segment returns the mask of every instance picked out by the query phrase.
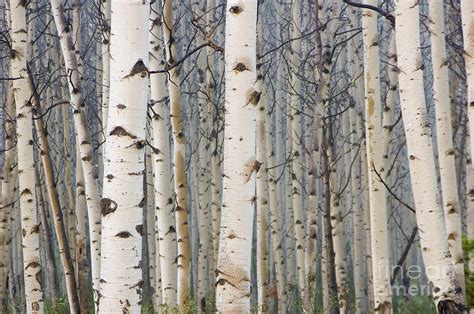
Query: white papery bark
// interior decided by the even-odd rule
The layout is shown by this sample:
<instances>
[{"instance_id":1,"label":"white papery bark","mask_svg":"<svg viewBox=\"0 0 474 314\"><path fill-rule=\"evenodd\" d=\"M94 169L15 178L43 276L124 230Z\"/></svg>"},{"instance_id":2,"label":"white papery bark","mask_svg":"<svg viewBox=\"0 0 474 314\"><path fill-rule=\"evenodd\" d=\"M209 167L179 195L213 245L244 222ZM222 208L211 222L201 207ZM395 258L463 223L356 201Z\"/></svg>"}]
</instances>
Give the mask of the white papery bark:
<instances>
[{"instance_id":1,"label":"white papery bark","mask_svg":"<svg viewBox=\"0 0 474 314\"><path fill-rule=\"evenodd\" d=\"M43 313L43 294L40 275L42 268L39 251L39 223L37 213L35 193L35 175L33 145L32 114L32 105L28 86L27 57L27 34L25 2L18 0L10 1L12 51L11 66L11 76L19 79L13 81L13 85L16 108L16 120L18 171L20 203L21 231L22 238L21 242L23 254L24 285L26 300L26 313Z\"/></svg>"},{"instance_id":2,"label":"white papery bark","mask_svg":"<svg viewBox=\"0 0 474 314\"><path fill-rule=\"evenodd\" d=\"M148 94L148 80L149 40L148 35L149 1L141 1L119 0L112 3L112 27L111 50L111 93L105 151L103 196L101 204L103 218L100 301L98 307L98 313L115 313L119 312L132 313L140 312L141 304L141 290L143 285L141 264L142 254L143 216L144 197L143 184L146 113Z\"/></svg>"},{"instance_id":3,"label":"white papery bark","mask_svg":"<svg viewBox=\"0 0 474 314\"><path fill-rule=\"evenodd\" d=\"M216 296L217 308L220 313L250 313L250 269L252 236L255 184L255 173L258 167L255 157L255 143L256 91L253 85L256 79L256 24L257 0L227 0L226 12L225 74L226 78L225 97L226 101L224 153L224 180L223 202L220 233Z\"/></svg>"},{"instance_id":4,"label":"white papery bark","mask_svg":"<svg viewBox=\"0 0 474 314\"><path fill-rule=\"evenodd\" d=\"M462 0L461 3L462 25L463 32L464 54L467 78L467 88L468 112L470 136L470 147L471 159L474 154L474 1L468 0Z\"/></svg>"},{"instance_id":5,"label":"white papery bark","mask_svg":"<svg viewBox=\"0 0 474 314\"><path fill-rule=\"evenodd\" d=\"M77 162L76 167L76 186L75 205L76 227L76 234L74 238L76 242L77 251L76 264L77 281L80 300L80 313L88 311L89 282L88 277L90 271L89 262L87 258L87 243L86 220L86 205L84 183L84 177L81 162ZM79 155L78 148L76 145L77 156Z\"/></svg>"},{"instance_id":6,"label":"white papery bark","mask_svg":"<svg viewBox=\"0 0 474 314\"><path fill-rule=\"evenodd\" d=\"M264 85L263 87L260 101L265 101L266 107L266 135L265 140L267 155L266 161L269 195L268 201L269 201L270 222L271 234L271 247L274 253L275 274L278 308L278 312L285 312L287 308L287 303L288 295L285 287L286 278L283 247L282 243L283 233L281 229L282 221L279 211L279 198L278 179L281 173L281 169L277 166L276 157L276 150L279 149L278 145L273 145L273 137L276 137L276 143L281 136L277 136L278 127L282 127L281 126L279 117L281 113L281 109L274 107L274 104L266 100L268 93ZM278 114L275 113L276 125L274 130L271 125L271 115L275 110ZM283 63L279 62L277 71L279 79L282 72Z\"/></svg>"},{"instance_id":7,"label":"white papery bark","mask_svg":"<svg viewBox=\"0 0 474 314\"><path fill-rule=\"evenodd\" d=\"M176 218L176 225L178 249L178 258L177 301L179 306L184 306L189 300L190 295L191 259L191 255L189 235L188 218L187 185L187 178L185 162L186 144L182 118L179 67L172 67L167 74L170 105L170 115L172 128L173 148L172 162L174 179L174 189L177 205L175 210ZM167 63L170 65L177 61L177 55L176 40L174 36L173 21L173 13L172 0L163 0L163 32Z\"/></svg>"},{"instance_id":8,"label":"white papery bark","mask_svg":"<svg viewBox=\"0 0 474 314\"><path fill-rule=\"evenodd\" d=\"M154 74L150 76L150 101L153 111L152 121L153 135L153 161L154 183L155 190L156 226L159 245L157 264L160 263L161 271L162 303L173 308L177 303L177 287L176 283L177 273L177 267L175 260L177 255L176 234L173 194L172 188L173 184L171 173L171 161L169 137L169 111L167 106L166 73ZM164 58L164 49L161 45L162 39L161 21L158 13L160 9L157 2L152 7L151 13L150 38L150 68L154 70L163 67L160 63Z\"/></svg>"},{"instance_id":9,"label":"white papery bark","mask_svg":"<svg viewBox=\"0 0 474 314\"><path fill-rule=\"evenodd\" d=\"M209 50L202 50L199 54L197 60L198 70L199 92L197 95L199 114L199 122L197 128L196 138L198 149L198 154L196 154L197 181L198 207L197 213L199 237L198 258L198 268L197 289L198 295L197 299L200 309L206 311L206 298L213 289L209 283L213 276L209 276L213 270L209 270L209 266L213 264L209 257L213 258L212 247L210 241L210 230L209 226L211 211L211 186L210 165L209 124L209 112L208 107L213 104L209 101L208 89L205 70L208 66ZM194 8L194 17L206 16L206 1L200 1ZM206 34L201 34L196 39L196 47L204 44ZM202 28L209 33L210 27Z\"/></svg>"},{"instance_id":10,"label":"white papery bark","mask_svg":"<svg viewBox=\"0 0 474 314\"><path fill-rule=\"evenodd\" d=\"M430 126L425 105L423 82L423 74L421 68L421 54L419 30L419 1L396 0L396 39L398 55L400 99L407 143L407 152L409 159L409 166L416 211L417 224L420 230L420 241L423 259L427 272L427 277L433 285L433 296L439 312L457 311L462 304L463 295L451 260L440 195L437 184L437 178Z\"/></svg>"},{"instance_id":11,"label":"white papery bark","mask_svg":"<svg viewBox=\"0 0 474 314\"><path fill-rule=\"evenodd\" d=\"M269 259L269 253L267 244L268 236L267 229L268 231L267 214L269 212L268 197L267 162L266 133L267 126L265 117L266 115L266 102L267 104L266 94L261 97L265 88L265 84L262 73L259 68L257 71L256 92L258 96L258 100L256 100L257 110L256 132L257 160L259 168L256 175L257 185L256 189L257 195L256 219L257 255L257 285L258 313L268 312L269 294L268 296L269 274L267 263ZM260 19L257 25L257 43L262 36L262 24Z\"/></svg>"},{"instance_id":12,"label":"white papery bark","mask_svg":"<svg viewBox=\"0 0 474 314\"><path fill-rule=\"evenodd\" d=\"M0 311L7 311L7 284L6 280L8 273L8 268L10 256L10 249L8 244L10 241L10 219L11 213L14 203L14 197L12 192L16 181L14 177L14 163L16 151L13 144L13 135L15 131L15 127L13 123L13 119L15 114L15 103L12 82L8 82L9 87L6 98L4 121L5 135L4 149L6 149L3 161L3 167L1 175L0 200L1 204L0 215Z\"/></svg>"},{"instance_id":13,"label":"white papery bark","mask_svg":"<svg viewBox=\"0 0 474 314\"><path fill-rule=\"evenodd\" d=\"M432 0L429 2L430 18L430 31L431 49L433 68L433 98L435 106L436 120L438 155L443 205L448 242L457 277L462 287L464 287L464 268L461 232L462 230L455 162L455 152L453 142L453 134L451 120L451 109L449 93L449 82L445 34L443 1L439 0Z\"/></svg>"},{"instance_id":14,"label":"white papery bark","mask_svg":"<svg viewBox=\"0 0 474 314\"><path fill-rule=\"evenodd\" d=\"M305 260L304 255L305 241L304 236L305 232L305 228L303 216L303 207L302 194L304 190L302 185L303 183L303 157L302 155L303 141L301 129L302 123L302 117L300 96L301 90L301 81L299 77L300 67L299 54L301 51L301 40L293 40L291 44L291 59L290 108L291 129L292 167L291 177L292 183L292 187L291 191L292 195L293 215L295 246L292 250L295 250L298 289L303 297L305 289ZM301 8L299 0L294 0L292 6L291 37L296 38L301 37Z\"/></svg>"},{"instance_id":15,"label":"white papery bark","mask_svg":"<svg viewBox=\"0 0 474 314\"><path fill-rule=\"evenodd\" d=\"M101 15L102 37L101 49L102 69L102 113L102 125L104 132L107 130L107 124L110 95L110 42L111 10L111 0L101 0L100 3Z\"/></svg>"},{"instance_id":16,"label":"white papery bark","mask_svg":"<svg viewBox=\"0 0 474 314\"><path fill-rule=\"evenodd\" d=\"M379 179L377 173L383 178L383 153L382 138L383 134L382 127L382 112L380 88L379 42L377 27L377 16L373 10L364 10L362 22L363 26L364 59L365 99L367 154L369 192L372 258L374 299L374 310L379 313L389 313L391 309L390 269L388 236L387 215L386 192L385 188ZM367 4L377 6L377 0L369 0Z\"/></svg>"},{"instance_id":17,"label":"white papery bark","mask_svg":"<svg viewBox=\"0 0 474 314\"><path fill-rule=\"evenodd\" d=\"M463 56L465 61L467 80L467 90L468 112L470 147L470 157L471 161L468 165L467 174L467 188L468 194L467 203L467 237L470 241L474 239L474 177L474 103L474 2L469 0L461 0L461 11L463 35L464 52ZM474 253L472 253L469 260L469 269L471 276L474 272Z\"/></svg>"},{"instance_id":18,"label":"white papery bark","mask_svg":"<svg viewBox=\"0 0 474 314\"><path fill-rule=\"evenodd\" d=\"M80 158L83 169L86 196L89 230L89 241L91 249L91 268L94 296L95 303L97 302L99 289L100 271L100 234L101 230L100 221L100 199L98 186L94 176L93 152L91 143L91 139L85 115L84 101L78 64L71 36L70 28L66 24L66 20L64 8L60 0L50 0L51 8L59 37L61 49L68 76L67 80L68 84L72 109L77 142L79 146Z\"/></svg>"}]
</instances>

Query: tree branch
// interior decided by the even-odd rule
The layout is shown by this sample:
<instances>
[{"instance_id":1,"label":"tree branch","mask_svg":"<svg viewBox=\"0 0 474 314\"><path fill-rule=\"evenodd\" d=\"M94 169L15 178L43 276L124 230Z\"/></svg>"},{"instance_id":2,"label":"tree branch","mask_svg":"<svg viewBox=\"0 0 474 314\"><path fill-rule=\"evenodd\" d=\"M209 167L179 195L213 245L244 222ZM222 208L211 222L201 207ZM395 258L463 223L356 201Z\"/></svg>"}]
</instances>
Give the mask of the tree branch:
<instances>
[{"instance_id":1,"label":"tree branch","mask_svg":"<svg viewBox=\"0 0 474 314\"><path fill-rule=\"evenodd\" d=\"M384 16L391 24L393 28L395 25L395 16L375 6L370 5L361 3L356 3L349 0L343 0L343 2L347 4L355 7L367 9L372 10Z\"/></svg>"},{"instance_id":2,"label":"tree branch","mask_svg":"<svg viewBox=\"0 0 474 314\"><path fill-rule=\"evenodd\" d=\"M178 66L182 63L189 57L201 49L208 46L218 51L223 52L224 49L222 47L218 46L211 41L202 44L198 46L191 50L183 56L180 60L175 62L172 64L166 64L163 70L159 70L151 71L147 72L150 74L167 73L170 70Z\"/></svg>"},{"instance_id":3,"label":"tree branch","mask_svg":"<svg viewBox=\"0 0 474 314\"><path fill-rule=\"evenodd\" d=\"M384 181L381 176L376 170L374 165L372 165L372 168L379 180L385 187L390 194L398 201L403 205L414 213L417 211L412 207L399 198L388 186Z\"/></svg>"},{"instance_id":4,"label":"tree branch","mask_svg":"<svg viewBox=\"0 0 474 314\"><path fill-rule=\"evenodd\" d=\"M418 227L416 225L413 229L409 239L401 256L397 263L396 267L394 268L392 276L390 280L390 284L393 285L399 272L400 267L402 266L410 250L411 246L414 242L416 235L418 231Z\"/></svg>"}]
</instances>

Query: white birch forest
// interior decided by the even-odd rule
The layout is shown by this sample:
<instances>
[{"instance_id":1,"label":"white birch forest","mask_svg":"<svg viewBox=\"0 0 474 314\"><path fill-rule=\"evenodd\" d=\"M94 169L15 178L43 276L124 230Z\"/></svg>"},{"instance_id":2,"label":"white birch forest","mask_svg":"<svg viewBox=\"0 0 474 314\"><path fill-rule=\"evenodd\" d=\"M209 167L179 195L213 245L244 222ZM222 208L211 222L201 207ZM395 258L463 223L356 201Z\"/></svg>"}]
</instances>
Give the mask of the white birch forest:
<instances>
[{"instance_id":1,"label":"white birch forest","mask_svg":"<svg viewBox=\"0 0 474 314\"><path fill-rule=\"evenodd\" d=\"M466 313L474 311L474 28L474 0L6 0L0 0L0 313Z\"/></svg>"}]
</instances>

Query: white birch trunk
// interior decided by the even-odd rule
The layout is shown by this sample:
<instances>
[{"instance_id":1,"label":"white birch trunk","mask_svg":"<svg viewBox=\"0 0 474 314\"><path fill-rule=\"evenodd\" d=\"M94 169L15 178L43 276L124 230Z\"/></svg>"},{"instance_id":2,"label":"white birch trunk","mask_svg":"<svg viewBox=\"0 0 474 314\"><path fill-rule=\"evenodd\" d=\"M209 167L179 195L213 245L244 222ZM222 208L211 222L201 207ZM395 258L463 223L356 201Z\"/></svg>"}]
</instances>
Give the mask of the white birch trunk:
<instances>
[{"instance_id":1,"label":"white birch trunk","mask_svg":"<svg viewBox=\"0 0 474 314\"><path fill-rule=\"evenodd\" d=\"M100 199L98 186L94 176L93 153L90 136L85 115L84 101L81 84L79 69L70 32L70 27L67 27L64 12L64 8L60 0L50 0L51 8L59 37L61 49L67 73L69 74L68 84L76 134L76 140L79 146L80 158L83 168L90 235L89 238L91 250L91 268L94 296L95 303L99 296L100 264L100 234L101 230L100 221Z\"/></svg>"},{"instance_id":2,"label":"white birch trunk","mask_svg":"<svg viewBox=\"0 0 474 314\"><path fill-rule=\"evenodd\" d=\"M215 272L217 264L220 221L221 191L221 171L217 141L218 139L218 118L215 75L213 71L214 67L214 58L211 52L212 47L207 47L207 56L206 78L208 97L210 101L208 105L209 140L210 150L210 182L211 204L211 230L212 252L212 257L209 261L209 282L214 283L216 276ZM207 0L207 12L206 16L208 24L212 22L214 10L212 10L219 1L211 0ZM215 293L215 287L211 290Z\"/></svg>"},{"instance_id":3,"label":"white birch trunk","mask_svg":"<svg viewBox=\"0 0 474 314\"><path fill-rule=\"evenodd\" d=\"M156 214L156 227L159 246L159 250L157 247L157 264L159 263L161 271L162 304L172 307L176 306L177 302L177 267L175 260L177 255L176 234L173 193L172 187L173 183L171 172L171 159L169 137L169 111L167 105L166 73L150 75L150 80L151 92L150 97L153 113L152 119L153 137L153 144L154 148L153 153L154 191ZM164 49L162 46L162 39L161 21L158 13L161 8L158 8L158 1L152 7L151 13L150 38L150 68L154 70L163 67L162 60L164 60Z\"/></svg>"},{"instance_id":4,"label":"white birch trunk","mask_svg":"<svg viewBox=\"0 0 474 314\"><path fill-rule=\"evenodd\" d=\"M256 104L255 97L257 92L253 86L256 79L256 24L257 0L233 0L226 3L226 15L225 71L226 79L225 96L226 100L224 154L224 186L216 286L216 298L217 308L220 313L250 313L250 270L255 184L255 173L258 167L255 157L255 130Z\"/></svg>"},{"instance_id":5,"label":"white birch trunk","mask_svg":"<svg viewBox=\"0 0 474 314\"><path fill-rule=\"evenodd\" d=\"M470 137L470 154L472 159L474 155L474 2L470 0L462 0L461 3L462 25L463 32L464 52L464 56L466 69L467 81L468 114ZM471 163L471 167L473 167L474 163Z\"/></svg>"},{"instance_id":6,"label":"white birch trunk","mask_svg":"<svg viewBox=\"0 0 474 314\"><path fill-rule=\"evenodd\" d=\"M431 49L433 68L433 96L435 107L439 169L440 173L442 197L446 229L448 237L448 242L457 277L464 290L464 269L462 245L461 230L461 217L458 193L458 186L456 178L455 153L453 142L453 135L451 121L451 109L449 91L449 83L446 46L445 37L444 14L443 1L437 0L431 0L429 3L430 17L430 31Z\"/></svg>"},{"instance_id":7,"label":"white birch trunk","mask_svg":"<svg viewBox=\"0 0 474 314\"><path fill-rule=\"evenodd\" d=\"M398 55L400 99L407 143L410 174L416 210L417 224L420 230L420 241L422 254L429 281L433 284L433 297L439 312L458 311L463 305L463 293L455 273L449 250L447 232L444 224L443 209L437 184L437 179L431 132L426 110L423 88L423 79L421 67L421 52L419 30L419 1L396 0L396 39Z\"/></svg>"},{"instance_id":8,"label":"white birch trunk","mask_svg":"<svg viewBox=\"0 0 474 314\"><path fill-rule=\"evenodd\" d=\"M101 279L99 313L139 313L141 308L142 272L142 251L144 195L143 186L145 132L148 91L148 80L149 40L148 35L149 1L113 1L112 8L112 21L111 56L111 98L108 119L107 139L105 148L103 197L101 201L103 219L102 232ZM129 38L135 39L132 43Z\"/></svg>"},{"instance_id":9,"label":"white birch trunk","mask_svg":"<svg viewBox=\"0 0 474 314\"><path fill-rule=\"evenodd\" d=\"M0 210L0 242L0 263L0 311L6 312L8 303L7 298L8 294L7 287L7 279L10 256L10 247L9 242L11 241L10 230L10 223L11 210L14 204L12 191L16 181L13 170L16 150L13 144L13 135L15 131L15 127L13 123L13 119L15 115L15 102L12 82L8 82L9 87L6 98L6 105L4 119L5 137L4 148L6 151L4 155L1 182L1 198L2 204Z\"/></svg>"},{"instance_id":10,"label":"white birch trunk","mask_svg":"<svg viewBox=\"0 0 474 314\"><path fill-rule=\"evenodd\" d=\"M26 300L26 313L43 313L43 294L40 276L42 268L39 252L39 224L36 205L35 190L35 176L33 146L32 113L32 105L28 85L27 59L27 41L26 10L24 1L12 0L10 4L12 49L11 70L12 77L22 78L13 81L13 85L16 108L16 120L18 171L20 203L20 209L23 259L24 285Z\"/></svg>"},{"instance_id":11,"label":"white birch trunk","mask_svg":"<svg viewBox=\"0 0 474 314\"><path fill-rule=\"evenodd\" d=\"M110 34L111 20L111 0L100 0L101 17L102 37L101 49L102 69L102 87L101 85L102 93L102 103L101 101L102 116L101 114L103 132L106 132L107 128L108 111L109 107L110 95L110 40L111 32Z\"/></svg>"},{"instance_id":12,"label":"white birch trunk","mask_svg":"<svg viewBox=\"0 0 474 314\"><path fill-rule=\"evenodd\" d=\"M379 173L383 178L382 124L382 110L380 90L379 42L377 27L377 16L373 10L364 10L362 22L363 28L365 95L365 99L367 155L369 193L372 259L374 299L374 310L379 313L390 313L391 307L390 269L387 217L386 190L376 174ZM367 4L377 6L378 2L374 0L370 0Z\"/></svg>"},{"instance_id":13,"label":"white birch trunk","mask_svg":"<svg viewBox=\"0 0 474 314\"><path fill-rule=\"evenodd\" d=\"M268 292L269 276L268 265L269 255L267 244L268 237L267 230L268 230L267 215L269 211L268 198L267 161L266 138L266 131L267 127L265 118L266 112L266 104L267 100L261 97L265 88L262 72L257 69L256 94L259 100L256 100L257 110L256 133L257 139L256 143L257 147L257 162L259 168L256 175L257 185L256 190L257 194L256 221L257 251L257 283L258 313L268 312L268 307L269 297ZM262 33L262 24L259 19L257 27L258 34L257 43Z\"/></svg>"},{"instance_id":14,"label":"white birch trunk","mask_svg":"<svg viewBox=\"0 0 474 314\"><path fill-rule=\"evenodd\" d=\"M178 259L177 302L179 306L184 306L190 297L191 257L189 233L188 220L187 187L187 179L185 161L186 146L185 135L183 128L181 104L179 67L174 67L167 73L170 104L170 115L172 128L173 146L173 157L172 162L174 178L174 188L176 195L176 225L178 249ZM164 0L163 5L163 33L167 64L172 65L178 59L173 27L173 15L172 0Z\"/></svg>"},{"instance_id":15,"label":"white birch trunk","mask_svg":"<svg viewBox=\"0 0 474 314\"><path fill-rule=\"evenodd\" d=\"M75 238L77 251L76 262L77 281L78 285L80 306L81 313L88 310L89 283L88 276L89 271L87 255L87 244L86 221L86 206L83 171L81 163L79 160L76 164L76 192L75 205L76 227L76 234ZM78 147L76 147L76 153L79 157Z\"/></svg>"},{"instance_id":16,"label":"white birch trunk","mask_svg":"<svg viewBox=\"0 0 474 314\"><path fill-rule=\"evenodd\" d=\"M283 235L281 231L282 220L279 211L278 179L280 175L279 168L276 163L276 151L277 147L274 146L272 140L276 133L277 126L274 132L271 126L271 115L274 110L280 112L280 108L273 108L273 104L267 100L268 92L264 86L261 91L260 101L265 101L266 107L266 135L265 140L267 155L266 159L267 176L269 188L269 203L271 238L271 247L274 253L275 273L278 308L278 312L286 312L287 306L287 294L285 280L285 270L283 244ZM274 114L277 121L276 125L280 127L278 115ZM278 71L281 71L281 66L279 66Z\"/></svg>"},{"instance_id":17,"label":"white birch trunk","mask_svg":"<svg viewBox=\"0 0 474 314\"><path fill-rule=\"evenodd\" d=\"M200 310L205 311L207 306L206 299L209 295L212 285L208 284L213 277L208 276L213 270L209 270L210 261L209 257L213 258L210 242L210 228L209 228L211 209L211 197L210 170L209 137L209 98L206 76L209 50L199 52L197 60L198 72L199 91L196 96L198 104L199 114L196 137L198 151L196 164L197 168L197 186L198 210L197 212L199 237L198 254L198 275L197 282L198 302ZM208 7L206 1L200 1L194 8L194 15L198 18L205 15L206 8ZM204 44L207 34L201 34L196 40L196 47ZM209 32L209 27L205 28L202 26L204 31Z\"/></svg>"},{"instance_id":18,"label":"white birch trunk","mask_svg":"<svg viewBox=\"0 0 474 314\"><path fill-rule=\"evenodd\" d=\"M298 286L302 299L304 295L305 285L305 260L304 255L305 241L304 236L305 232L305 228L303 216L303 204L302 200L303 186L303 158L302 153L303 141L301 129L302 129L302 119L300 95L301 91L301 81L299 77L300 67L299 55L301 52L301 40L293 40L291 43L291 62L290 105L290 116L292 127L291 126L292 170L291 174L292 186L291 192L292 196L293 216L295 244L294 251L295 249L297 280ZM301 37L301 8L299 0L294 0L292 4L292 20L291 37L296 38Z\"/></svg>"},{"instance_id":19,"label":"white birch trunk","mask_svg":"<svg viewBox=\"0 0 474 314\"><path fill-rule=\"evenodd\" d=\"M333 156L333 149L330 145L327 149L330 177L330 218L332 230L332 237L334 254L334 264L337 286L339 312L346 313L348 310L348 287L346 265L346 257L344 235L343 217L341 210L341 198L340 193L336 190L340 185L339 181L341 174L338 174L336 168L336 163ZM330 136L329 138L332 138L332 132L329 132ZM328 264L328 268L333 266ZM329 129L332 126L328 126Z\"/></svg>"}]
</instances>

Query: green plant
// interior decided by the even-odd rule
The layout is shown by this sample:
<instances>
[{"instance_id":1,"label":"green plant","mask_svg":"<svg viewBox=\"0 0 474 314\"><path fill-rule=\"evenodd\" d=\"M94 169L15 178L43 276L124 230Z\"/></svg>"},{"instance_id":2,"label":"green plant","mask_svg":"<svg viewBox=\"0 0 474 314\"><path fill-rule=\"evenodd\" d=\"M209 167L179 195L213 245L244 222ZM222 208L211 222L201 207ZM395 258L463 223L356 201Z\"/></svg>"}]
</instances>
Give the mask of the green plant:
<instances>
[{"instance_id":1,"label":"green plant","mask_svg":"<svg viewBox=\"0 0 474 314\"><path fill-rule=\"evenodd\" d=\"M470 240L464 237L462 239L462 243L464 258L465 283L466 291L466 298L468 307L470 308L474 307L474 273L469 270L469 265L470 259L474 259L474 239Z\"/></svg>"},{"instance_id":2,"label":"green plant","mask_svg":"<svg viewBox=\"0 0 474 314\"><path fill-rule=\"evenodd\" d=\"M398 296L393 298L393 312L402 314L409 313L436 313L436 309L432 297L428 296L413 296L408 299L402 296Z\"/></svg>"},{"instance_id":3,"label":"green plant","mask_svg":"<svg viewBox=\"0 0 474 314\"><path fill-rule=\"evenodd\" d=\"M57 299L54 303L48 300L44 300L44 312L47 314L66 314L70 313L68 303L66 298L61 297Z\"/></svg>"}]
</instances>

